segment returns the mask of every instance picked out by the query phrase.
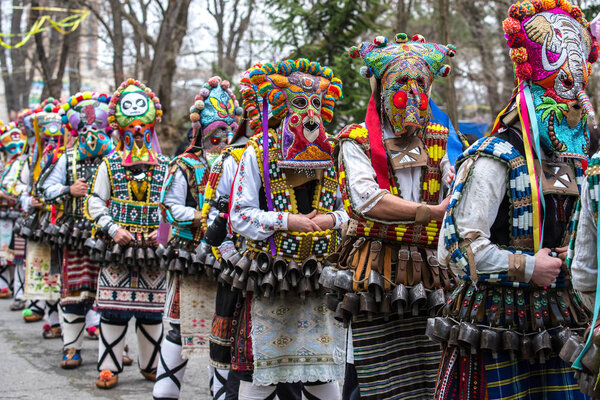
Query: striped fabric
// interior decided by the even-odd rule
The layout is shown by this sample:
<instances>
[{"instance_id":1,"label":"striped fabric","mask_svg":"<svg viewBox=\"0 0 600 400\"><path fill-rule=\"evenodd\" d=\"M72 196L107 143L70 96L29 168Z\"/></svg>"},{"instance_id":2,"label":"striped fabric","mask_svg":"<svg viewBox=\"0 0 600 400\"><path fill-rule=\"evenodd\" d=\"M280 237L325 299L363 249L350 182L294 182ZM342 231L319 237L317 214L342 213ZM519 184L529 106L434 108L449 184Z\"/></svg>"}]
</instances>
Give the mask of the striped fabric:
<instances>
[{"instance_id":1,"label":"striped fabric","mask_svg":"<svg viewBox=\"0 0 600 400\"><path fill-rule=\"evenodd\" d=\"M354 351L354 360L359 382L361 400L390 399L416 400L429 399L433 397L438 364L441 356L439 345L429 340L424 334L427 320L425 316L399 319L391 316L387 322L384 318L376 318L370 321L365 317L352 322L352 331Z\"/></svg>"},{"instance_id":2,"label":"striped fabric","mask_svg":"<svg viewBox=\"0 0 600 400\"><path fill-rule=\"evenodd\" d=\"M64 250L62 270L62 277L61 300L62 304L79 301L95 297L96 293L99 268L97 263L90 260L88 255L77 251L68 250Z\"/></svg>"},{"instance_id":3,"label":"striped fabric","mask_svg":"<svg viewBox=\"0 0 600 400\"><path fill-rule=\"evenodd\" d=\"M457 393L460 392L460 399L465 400L515 400L519 399L538 400L576 400L589 398L580 392L572 369L556 356L549 359L543 364L538 362L532 363L527 360L516 359L511 361L508 354L500 353L495 361L487 351L482 360L479 355L460 355L457 347L450 347L444 352L435 396L435 400L445 400L458 398Z\"/></svg>"}]
</instances>

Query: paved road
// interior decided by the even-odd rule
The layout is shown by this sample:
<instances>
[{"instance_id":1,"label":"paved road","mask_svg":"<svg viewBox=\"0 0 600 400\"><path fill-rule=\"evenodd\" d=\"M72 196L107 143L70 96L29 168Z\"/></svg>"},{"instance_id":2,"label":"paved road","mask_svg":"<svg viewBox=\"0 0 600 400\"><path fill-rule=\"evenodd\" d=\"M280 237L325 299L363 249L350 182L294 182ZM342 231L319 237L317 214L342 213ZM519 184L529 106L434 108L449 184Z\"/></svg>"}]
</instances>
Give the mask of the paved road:
<instances>
[{"instance_id":1,"label":"paved road","mask_svg":"<svg viewBox=\"0 0 600 400\"><path fill-rule=\"evenodd\" d=\"M2 393L2 399L29 399L33 400L48 399L125 399L129 400L150 399L153 384L142 377L137 367L137 362L126 368L119 378L119 385L108 392L96 388L94 383L98 373L96 367L98 342L85 339L82 353L83 365L75 370L64 370L59 367L62 346L60 339L44 340L41 334L44 322L25 324L19 312L9 312L9 305L13 300L0 300L0 389ZM208 388L208 356L190 360L186 372L181 399L210 400ZM132 357L137 360L137 349L133 324L131 324L127 334L127 339Z\"/></svg>"}]
</instances>

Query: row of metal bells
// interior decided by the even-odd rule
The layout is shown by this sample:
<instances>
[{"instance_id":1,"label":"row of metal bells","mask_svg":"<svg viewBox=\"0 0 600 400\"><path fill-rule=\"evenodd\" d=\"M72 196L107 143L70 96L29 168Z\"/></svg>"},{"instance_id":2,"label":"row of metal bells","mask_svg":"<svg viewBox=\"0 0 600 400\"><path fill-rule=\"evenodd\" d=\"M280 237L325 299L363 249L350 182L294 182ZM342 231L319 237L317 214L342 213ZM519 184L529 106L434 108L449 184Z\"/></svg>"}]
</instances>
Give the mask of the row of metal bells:
<instances>
[{"instance_id":1,"label":"row of metal bells","mask_svg":"<svg viewBox=\"0 0 600 400\"><path fill-rule=\"evenodd\" d=\"M434 317L427 320L426 334L431 340L450 346L456 346L467 349L474 354L480 350L489 351L495 359L500 351L507 351L513 360L518 353L521 359L532 360L536 358L540 363L544 363L549 358L551 353L557 353L564 351L566 347L576 336L568 327L561 327L555 330L552 335L546 330L524 335L511 330L497 330L490 327L480 327L464 321L457 324L450 319L443 317Z\"/></svg>"},{"instance_id":2,"label":"row of metal bells","mask_svg":"<svg viewBox=\"0 0 600 400\"><path fill-rule=\"evenodd\" d=\"M268 298L274 296L285 297L294 293L303 300L313 292L318 292L321 287L319 280L322 264L313 256L306 260L300 265L293 260L288 261L280 257L272 258L263 252L257 254L252 258L247 254L243 256L236 252L236 256L230 257L226 254L223 255L224 264L218 280L231 286L232 290L237 289L243 292L262 296Z\"/></svg>"}]
</instances>

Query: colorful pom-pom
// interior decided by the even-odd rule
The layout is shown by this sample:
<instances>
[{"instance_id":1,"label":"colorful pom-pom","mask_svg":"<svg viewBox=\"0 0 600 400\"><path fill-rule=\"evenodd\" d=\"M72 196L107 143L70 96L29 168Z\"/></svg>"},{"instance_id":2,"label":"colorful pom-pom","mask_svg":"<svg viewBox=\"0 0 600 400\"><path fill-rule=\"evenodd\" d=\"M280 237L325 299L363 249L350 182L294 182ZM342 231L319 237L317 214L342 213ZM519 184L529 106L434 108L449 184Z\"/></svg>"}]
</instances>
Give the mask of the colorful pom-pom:
<instances>
[{"instance_id":1,"label":"colorful pom-pom","mask_svg":"<svg viewBox=\"0 0 600 400\"><path fill-rule=\"evenodd\" d=\"M210 91L210 90L206 88L202 88L199 93L202 98L205 99L209 97Z\"/></svg>"},{"instance_id":2,"label":"colorful pom-pom","mask_svg":"<svg viewBox=\"0 0 600 400\"><path fill-rule=\"evenodd\" d=\"M508 46L511 48L517 48L522 47L524 46L526 42L526 38L524 33L522 32L518 32L516 33L508 36L507 41Z\"/></svg>"},{"instance_id":3,"label":"colorful pom-pom","mask_svg":"<svg viewBox=\"0 0 600 400\"><path fill-rule=\"evenodd\" d=\"M556 0L542 0L543 8L544 10L548 10L552 9L556 7Z\"/></svg>"},{"instance_id":4,"label":"colorful pom-pom","mask_svg":"<svg viewBox=\"0 0 600 400\"><path fill-rule=\"evenodd\" d=\"M445 77L450 73L451 69L451 68L449 65L445 64L441 66L437 73L438 76Z\"/></svg>"},{"instance_id":5,"label":"colorful pom-pom","mask_svg":"<svg viewBox=\"0 0 600 400\"><path fill-rule=\"evenodd\" d=\"M404 43L408 41L408 35L405 33L399 33L395 35L395 42L398 43Z\"/></svg>"},{"instance_id":6,"label":"colorful pom-pom","mask_svg":"<svg viewBox=\"0 0 600 400\"><path fill-rule=\"evenodd\" d=\"M376 46L381 47L382 47L388 44L388 39L384 36L376 36L373 40L373 42Z\"/></svg>"},{"instance_id":7,"label":"colorful pom-pom","mask_svg":"<svg viewBox=\"0 0 600 400\"><path fill-rule=\"evenodd\" d=\"M571 12L574 6L568 1L566 0L557 0L557 6L559 7L568 13L572 13Z\"/></svg>"},{"instance_id":8,"label":"colorful pom-pom","mask_svg":"<svg viewBox=\"0 0 600 400\"><path fill-rule=\"evenodd\" d=\"M512 48L510 51L510 57L513 62L517 64L521 64L527 61L528 61L528 55L527 51L525 47L520 47L516 48Z\"/></svg>"},{"instance_id":9,"label":"colorful pom-pom","mask_svg":"<svg viewBox=\"0 0 600 400\"><path fill-rule=\"evenodd\" d=\"M426 42L425 37L419 34L415 34L412 38L412 41L417 42L425 43Z\"/></svg>"},{"instance_id":10,"label":"colorful pom-pom","mask_svg":"<svg viewBox=\"0 0 600 400\"><path fill-rule=\"evenodd\" d=\"M571 10L570 11L570 15L575 19L579 21L583 16L583 14L580 8L576 6L572 6Z\"/></svg>"},{"instance_id":11,"label":"colorful pom-pom","mask_svg":"<svg viewBox=\"0 0 600 400\"><path fill-rule=\"evenodd\" d=\"M207 82L210 86L214 88L218 86L221 80L221 78L217 76L210 78Z\"/></svg>"},{"instance_id":12,"label":"colorful pom-pom","mask_svg":"<svg viewBox=\"0 0 600 400\"><path fill-rule=\"evenodd\" d=\"M361 53L360 54L360 49L356 46L352 46L348 51L349 56L354 59L356 59L360 57Z\"/></svg>"},{"instance_id":13,"label":"colorful pom-pom","mask_svg":"<svg viewBox=\"0 0 600 400\"><path fill-rule=\"evenodd\" d=\"M520 20L522 19L520 12L520 4L518 3L510 6L508 13L509 17Z\"/></svg>"},{"instance_id":14,"label":"colorful pom-pom","mask_svg":"<svg viewBox=\"0 0 600 400\"><path fill-rule=\"evenodd\" d=\"M456 47L454 45L448 44L447 47L447 56L450 57L454 57L456 54Z\"/></svg>"},{"instance_id":15,"label":"colorful pom-pom","mask_svg":"<svg viewBox=\"0 0 600 400\"><path fill-rule=\"evenodd\" d=\"M31 309L27 308L22 311L22 316L24 317L28 317L32 315L33 315L33 311Z\"/></svg>"},{"instance_id":16,"label":"colorful pom-pom","mask_svg":"<svg viewBox=\"0 0 600 400\"><path fill-rule=\"evenodd\" d=\"M102 370L99 375L99 379L102 380L107 381L113 378L114 375L112 371L108 370Z\"/></svg>"},{"instance_id":17,"label":"colorful pom-pom","mask_svg":"<svg viewBox=\"0 0 600 400\"><path fill-rule=\"evenodd\" d=\"M521 22L518 20L514 18L508 17L510 18L507 18L502 22L503 30L507 35L511 35L521 31Z\"/></svg>"},{"instance_id":18,"label":"colorful pom-pom","mask_svg":"<svg viewBox=\"0 0 600 400\"><path fill-rule=\"evenodd\" d=\"M525 81L529 80L532 78L533 70L529 62L524 62L526 63L518 64L516 65L515 70L517 76L520 80Z\"/></svg>"},{"instance_id":19,"label":"colorful pom-pom","mask_svg":"<svg viewBox=\"0 0 600 400\"><path fill-rule=\"evenodd\" d=\"M223 80L221 83L221 87L226 90L230 88L230 82L227 80Z\"/></svg>"},{"instance_id":20,"label":"colorful pom-pom","mask_svg":"<svg viewBox=\"0 0 600 400\"><path fill-rule=\"evenodd\" d=\"M360 69L360 75L365 78L371 78L373 75L371 67L363 66Z\"/></svg>"},{"instance_id":21,"label":"colorful pom-pom","mask_svg":"<svg viewBox=\"0 0 600 400\"><path fill-rule=\"evenodd\" d=\"M194 104L195 108L197 108L199 110L203 110L204 106L205 105L203 100L196 100Z\"/></svg>"},{"instance_id":22,"label":"colorful pom-pom","mask_svg":"<svg viewBox=\"0 0 600 400\"><path fill-rule=\"evenodd\" d=\"M235 115L239 116L243 114L243 108L238 106L237 106L234 111Z\"/></svg>"},{"instance_id":23,"label":"colorful pom-pom","mask_svg":"<svg viewBox=\"0 0 600 400\"><path fill-rule=\"evenodd\" d=\"M592 43L592 45L590 53L588 57L588 62L593 63L597 61L599 55L600 45L599 43L595 38Z\"/></svg>"}]
</instances>

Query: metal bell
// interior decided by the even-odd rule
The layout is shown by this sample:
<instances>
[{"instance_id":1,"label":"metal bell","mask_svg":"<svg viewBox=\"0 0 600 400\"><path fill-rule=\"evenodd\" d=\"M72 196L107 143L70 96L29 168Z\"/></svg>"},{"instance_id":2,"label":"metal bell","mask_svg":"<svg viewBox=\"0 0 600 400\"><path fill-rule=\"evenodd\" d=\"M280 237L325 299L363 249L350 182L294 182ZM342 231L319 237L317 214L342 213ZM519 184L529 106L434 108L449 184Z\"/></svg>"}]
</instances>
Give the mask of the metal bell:
<instances>
[{"instance_id":1,"label":"metal bell","mask_svg":"<svg viewBox=\"0 0 600 400\"><path fill-rule=\"evenodd\" d=\"M500 345L502 341L502 337L500 333L492 329L484 329L481 331L480 346L481 350L489 350L492 354L492 358L495 359L497 358L498 352L500 349Z\"/></svg>"},{"instance_id":2,"label":"metal bell","mask_svg":"<svg viewBox=\"0 0 600 400\"><path fill-rule=\"evenodd\" d=\"M433 318L428 318L427 320L425 332L425 336L426 336L432 341L436 341L433 335L433 331L435 323L435 319Z\"/></svg>"},{"instance_id":3,"label":"metal bell","mask_svg":"<svg viewBox=\"0 0 600 400\"><path fill-rule=\"evenodd\" d=\"M344 311L341 307L342 303L339 303L336 310L335 311L334 315L334 319L339 322L343 322L344 323L344 327L347 328L346 323L349 319L345 312Z\"/></svg>"},{"instance_id":4,"label":"metal bell","mask_svg":"<svg viewBox=\"0 0 600 400\"><path fill-rule=\"evenodd\" d=\"M460 330L460 324L456 324L451 327L448 342L448 346L452 346L456 347L459 346L458 337Z\"/></svg>"},{"instance_id":5,"label":"metal bell","mask_svg":"<svg viewBox=\"0 0 600 400\"><path fill-rule=\"evenodd\" d=\"M562 360L569 364L573 363L583 349L584 345L583 338L576 334L572 334L568 339L560 351L559 356Z\"/></svg>"},{"instance_id":6,"label":"metal bell","mask_svg":"<svg viewBox=\"0 0 600 400\"><path fill-rule=\"evenodd\" d=\"M444 306L446 302L445 291L441 288L434 290L428 294L428 307L430 315L436 315L440 308Z\"/></svg>"},{"instance_id":7,"label":"metal bell","mask_svg":"<svg viewBox=\"0 0 600 400\"><path fill-rule=\"evenodd\" d=\"M188 276L189 275L196 275L199 273L199 269L201 266L198 262L198 257L196 253L190 253L190 258L186 266ZM147 262L148 264L148 260L147 258Z\"/></svg>"},{"instance_id":8,"label":"metal bell","mask_svg":"<svg viewBox=\"0 0 600 400\"><path fill-rule=\"evenodd\" d=\"M524 335L520 340L520 350L521 358L525 360L529 360L530 363L533 364L535 355L535 352L533 351L532 340L530 336L528 335Z\"/></svg>"},{"instance_id":9,"label":"metal bell","mask_svg":"<svg viewBox=\"0 0 600 400\"><path fill-rule=\"evenodd\" d=\"M90 237L86 239L84 243L84 248L89 252L87 253L92 253L95 246L95 244L96 240L94 238Z\"/></svg>"},{"instance_id":10,"label":"metal bell","mask_svg":"<svg viewBox=\"0 0 600 400\"><path fill-rule=\"evenodd\" d=\"M106 251L106 245L104 241L100 238L96 238L93 248L91 249L91 253L95 256L96 260L101 261L99 262L104 261L103 258Z\"/></svg>"},{"instance_id":11,"label":"metal bell","mask_svg":"<svg viewBox=\"0 0 600 400\"><path fill-rule=\"evenodd\" d=\"M327 293L325 296L327 306L330 311L335 312L340 301L338 297L335 293Z\"/></svg>"},{"instance_id":12,"label":"metal bell","mask_svg":"<svg viewBox=\"0 0 600 400\"><path fill-rule=\"evenodd\" d=\"M310 281L307 276L303 276L298 283L298 285L297 290L298 294L303 301L305 300L307 295L309 295L312 289Z\"/></svg>"},{"instance_id":13,"label":"metal bell","mask_svg":"<svg viewBox=\"0 0 600 400\"><path fill-rule=\"evenodd\" d=\"M245 289L247 293L256 293L259 291L259 287L256 278L252 276L249 276L247 280L246 287L246 289Z\"/></svg>"},{"instance_id":14,"label":"metal bell","mask_svg":"<svg viewBox=\"0 0 600 400\"><path fill-rule=\"evenodd\" d=\"M449 319L442 317L433 317L434 323L432 334L432 339L437 342L444 343L448 341L450 336L451 330L454 325Z\"/></svg>"},{"instance_id":15,"label":"metal bell","mask_svg":"<svg viewBox=\"0 0 600 400\"><path fill-rule=\"evenodd\" d=\"M212 252L212 247L208 244L205 242L201 242L197 248L196 247L196 252L198 255L200 264L201 263L205 263L205 261L208 255L213 253Z\"/></svg>"},{"instance_id":16,"label":"metal bell","mask_svg":"<svg viewBox=\"0 0 600 400\"><path fill-rule=\"evenodd\" d=\"M334 287L343 292L353 292L353 281L354 275L353 271L349 270L341 270L337 272L334 282Z\"/></svg>"},{"instance_id":17,"label":"metal bell","mask_svg":"<svg viewBox=\"0 0 600 400\"><path fill-rule=\"evenodd\" d=\"M236 264L235 267L236 273L240 274L239 275L239 278L241 282L245 282L247 278L251 262L250 258L244 255Z\"/></svg>"},{"instance_id":18,"label":"metal bell","mask_svg":"<svg viewBox=\"0 0 600 400\"><path fill-rule=\"evenodd\" d=\"M424 308L427 302L427 295L423 284L424 283L420 282L411 288L409 292L409 303L412 310L412 316L418 316L420 308Z\"/></svg>"},{"instance_id":19,"label":"metal bell","mask_svg":"<svg viewBox=\"0 0 600 400\"><path fill-rule=\"evenodd\" d=\"M264 275L263 279L262 279L260 287L264 297L266 298L270 297L270 296L273 291L275 287L276 281L274 274L270 270L268 273Z\"/></svg>"},{"instance_id":20,"label":"metal bell","mask_svg":"<svg viewBox=\"0 0 600 400\"><path fill-rule=\"evenodd\" d=\"M135 261L134 248L130 246L125 251L123 256L124 260L124 264L129 267L133 267L135 265Z\"/></svg>"},{"instance_id":21,"label":"metal bell","mask_svg":"<svg viewBox=\"0 0 600 400\"><path fill-rule=\"evenodd\" d=\"M239 261L242 257L242 256L236 249L226 260L227 264L233 268L231 269L235 269L235 266Z\"/></svg>"},{"instance_id":22,"label":"metal bell","mask_svg":"<svg viewBox=\"0 0 600 400\"><path fill-rule=\"evenodd\" d=\"M373 270L371 270L368 279L368 291L374 298L377 303L380 303L382 299L382 295L384 286L384 279L380 274Z\"/></svg>"},{"instance_id":23,"label":"metal bell","mask_svg":"<svg viewBox=\"0 0 600 400\"><path fill-rule=\"evenodd\" d=\"M122 250L121 246L119 244L115 243L111 250L111 260L113 263L117 263L121 260Z\"/></svg>"},{"instance_id":24,"label":"metal bell","mask_svg":"<svg viewBox=\"0 0 600 400\"><path fill-rule=\"evenodd\" d=\"M392 304L392 308L395 309L400 318L404 318L403 317L409 298L409 294L407 288L403 284L399 284L393 289L391 300Z\"/></svg>"},{"instance_id":25,"label":"metal bell","mask_svg":"<svg viewBox=\"0 0 600 400\"><path fill-rule=\"evenodd\" d=\"M151 268L155 268L156 266L156 256L155 251L154 249L150 247L146 247L145 252L145 256L147 267Z\"/></svg>"},{"instance_id":26,"label":"metal bell","mask_svg":"<svg viewBox=\"0 0 600 400\"><path fill-rule=\"evenodd\" d=\"M300 270L296 261L292 260L290 260L287 266L287 269L286 278L293 288L296 288L301 277L302 276Z\"/></svg>"},{"instance_id":27,"label":"metal bell","mask_svg":"<svg viewBox=\"0 0 600 400\"><path fill-rule=\"evenodd\" d=\"M561 327L553 334L551 339L552 341L552 348L555 353L560 353L561 349L566 343L572 334L571 330L567 327Z\"/></svg>"},{"instance_id":28,"label":"metal bell","mask_svg":"<svg viewBox=\"0 0 600 400\"><path fill-rule=\"evenodd\" d=\"M67 223L65 223L61 225L61 226L58 233L63 239L69 236L69 235L71 231L71 225Z\"/></svg>"},{"instance_id":29,"label":"metal bell","mask_svg":"<svg viewBox=\"0 0 600 400\"><path fill-rule=\"evenodd\" d=\"M367 292L361 292L360 295L360 312L367 312L370 320L371 317L372 319L372 314L377 312L377 304L372 296Z\"/></svg>"},{"instance_id":30,"label":"metal bell","mask_svg":"<svg viewBox=\"0 0 600 400\"><path fill-rule=\"evenodd\" d=\"M582 365L589 370L592 374L597 375L599 370L600 364L600 347L593 343L587 350L581 359Z\"/></svg>"},{"instance_id":31,"label":"metal bell","mask_svg":"<svg viewBox=\"0 0 600 400\"><path fill-rule=\"evenodd\" d=\"M141 268L145 267L145 252L144 248L141 247L137 247L134 252L135 258L135 262L138 267ZM185 261L184 263L182 259L182 271L183 269L183 265L185 265Z\"/></svg>"},{"instance_id":32,"label":"metal bell","mask_svg":"<svg viewBox=\"0 0 600 400\"><path fill-rule=\"evenodd\" d=\"M0 210L0 219L7 219L8 216L8 212L5 210Z\"/></svg>"},{"instance_id":33,"label":"metal bell","mask_svg":"<svg viewBox=\"0 0 600 400\"><path fill-rule=\"evenodd\" d=\"M205 259L205 268L213 268L219 264L215 261L217 261L214 255L211 252Z\"/></svg>"},{"instance_id":34,"label":"metal bell","mask_svg":"<svg viewBox=\"0 0 600 400\"><path fill-rule=\"evenodd\" d=\"M246 285L246 283L244 280L240 279L240 275L237 271L234 275L234 277L232 283L232 288L238 289L241 290L245 289Z\"/></svg>"},{"instance_id":35,"label":"metal bell","mask_svg":"<svg viewBox=\"0 0 600 400\"><path fill-rule=\"evenodd\" d=\"M290 285L286 279L277 282L277 290L280 294L280 298L283 299L286 297L290 290Z\"/></svg>"},{"instance_id":36,"label":"metal bell","mask_svg":"<svg viewBox=\"0 0 600 400\"><path fill-rule=\"evenodd\" d=\"M166 251L166 250L165 246L161 243L160 242L156 248L155 253L158 258L162 258Z\"/></svg>"},{"instance_id":37,"label":"metal bell","mask_svg":"<svg viewBox=\"0 0 600 400\"><path fill-rule=\"evenodd\" d=\"M379 305L379 313L385 314L384 315L386 321L389 317L389 315L392 311L391 298L391 292L387 292L383 294L381 302Z\"/></svg>"},{"instance_id":38,"label":"metal bell","mask_svg":"<svg viewBox=\"0 0 600 400\"><path fill-rule=\"evenodd\" d=\"M278 256L274 259L273 264L273 270L279 282L280 282L285 279L284 278L286 274L287 270L287 261L280 256Z\"/></svg>"},{"instance_id":39,"label":"metal bell","mask_svg":"<svg viewBox=\"0 0 600 400\"><path fill-rule=\"evenodd\" d=\"M30 227L26 225L23 225L19 233L22 238L27 239L31 238L32 234L32 231Z\"/></svg>"},{"instance_id":40,"label":"metal bell","mask_svg":"<svg viewBox=\"0 0 600 400\"><path fill-rule=\"evenodd\" d=\"M353 292L345 293L343 299L341 303L341 307L344 311L350 315L355 316L360 313L360 304L361 302L359 294Z\"/></svg>"},{"instance_id":41,"label":"metal bell","mask_svg":"<svg viewBox=\"0 0 600 400\"><path fill-rule=\"evenodd\" d=\"M250 267L248 273L249 277L251 277L256 281L258 282L259 277L259 273L258 262L256 258L255 258L251 260Z\"/></svg>"},{"instance_id":42,"label":"metal bell","mask_svg":"<svg viewBox=\"0 0 600 400\"><path fill-rule=\"evenodd\" d=\"M471 353L475 354L479 345L481 333L478 327L470 323L464 321L460 323L460 329L458 335L458 341L461 346L468 347L471 349Z\"/></svg>"},{"instance_id":43,"label":"metal bell","mask_svg":"<svg viewBox=\"0 0 600 400\"><path fill-rule=\"evenodd\" d=\"M319 278L319 284L325 288L325 289L334 290L335 286L334 287L335 278L337 274L337 270L334 267L328 266L323 269L323 270Z\"/></svg>"},{"instance_id":44,"label":"metal bell","mask_svg":"<svg viewBox=\"0 0 600 400\"><path fill-rule=\"evenodd\" d=\"M259 252L257 256L258 268L260 273L265 274L270 271L270 257L267 253L263 252Z\"/></svg>"},{"instance_id":45,"label":"metal bell","mask_svg":"<svg viewBox=\"0 0 600 400\"><path fill-rule=\"evenodd\" d=\"M544 363L552 349L552 343L550 334L545 330L540 332L533 336L532 344L532 348L535 354L539 359L540 363Z\"/></svg>"},{"instance_id":46,"label":"metal bell","mask_svg":"<svg viewBox=\"0 0 600 400\"><path fill-rule=\"evenodd\" d=\"M169 270L176 272L183 272L184 268L184 264L182 260L179 258L173 258L171 261Z\"/></svg>"},{"instance_id":47,"label":"metal bell","mask_svg":"<svg viewBox=\"0 0 600 400\"><path fill-rule=\"evenodd\" d=\"M313 276L317 271L317 266L318 262L315 256L313 255L306 259L302 265L302 272L304 276L308 278L309 277Z\"/></svg>"}]
</instances>

